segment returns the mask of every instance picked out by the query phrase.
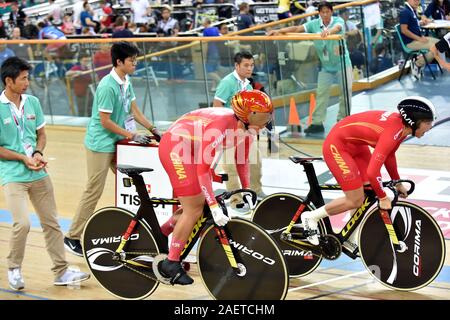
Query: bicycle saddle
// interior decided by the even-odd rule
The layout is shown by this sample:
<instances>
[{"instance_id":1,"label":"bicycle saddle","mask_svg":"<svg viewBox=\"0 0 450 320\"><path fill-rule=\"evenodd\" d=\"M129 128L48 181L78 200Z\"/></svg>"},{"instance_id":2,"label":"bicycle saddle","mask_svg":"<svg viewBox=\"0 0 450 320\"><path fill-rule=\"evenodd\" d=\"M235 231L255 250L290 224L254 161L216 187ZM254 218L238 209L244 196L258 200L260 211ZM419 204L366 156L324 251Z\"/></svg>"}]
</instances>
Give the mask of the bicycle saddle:
<instances>
[{"instance_id":1,"label":"bicycle saddle","mask_svg":"<svg viewBox=\"0 0 450 320\"><path fill-rule=\"evenodd\" d=\"M298 163L302 164L306 162L318 160L323 160L323 158L319 157L306 157L294 156L290 156L289 159L295 163L298 164Z\"/></svg>"},{"instance_id":2,"label":"bicycle saddle","mask_svg":"<svg viewBox=\"0 0 450 320\"><path fill-rule=\"evenodd\" d=\"M117 170L124 174L129 175L136 174L140 174L144 172L150 172L154 171L153 169L149 168L136 167L128 165L119 165L121 166L117 166Z\"/></svg>"}]
</instances>

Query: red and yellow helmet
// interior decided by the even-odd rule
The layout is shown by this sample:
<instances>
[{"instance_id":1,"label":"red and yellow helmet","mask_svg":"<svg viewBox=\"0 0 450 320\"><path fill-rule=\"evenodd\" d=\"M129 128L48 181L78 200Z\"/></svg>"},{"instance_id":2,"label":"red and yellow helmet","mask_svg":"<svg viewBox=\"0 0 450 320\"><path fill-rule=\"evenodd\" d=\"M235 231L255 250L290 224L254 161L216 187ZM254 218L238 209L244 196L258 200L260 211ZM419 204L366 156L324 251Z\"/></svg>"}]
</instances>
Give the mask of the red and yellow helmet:
<instances>
[{"instance_id":1,"label":"red and yellow helmet","mask_svg":"<svg viewBox=\"0 0 450 320\"><path fill-rule=\"evenodd\" d=\"M237 118L246 124L253 124L253 122L258 122L265 121L265 123L270 121L273 110L273 105L271 100L269 96L265 93L261 91L257 90L250 90L248 91L241 91L234 95L231 101L231 105L234 112Z\"/></svg>"}]
</instances>

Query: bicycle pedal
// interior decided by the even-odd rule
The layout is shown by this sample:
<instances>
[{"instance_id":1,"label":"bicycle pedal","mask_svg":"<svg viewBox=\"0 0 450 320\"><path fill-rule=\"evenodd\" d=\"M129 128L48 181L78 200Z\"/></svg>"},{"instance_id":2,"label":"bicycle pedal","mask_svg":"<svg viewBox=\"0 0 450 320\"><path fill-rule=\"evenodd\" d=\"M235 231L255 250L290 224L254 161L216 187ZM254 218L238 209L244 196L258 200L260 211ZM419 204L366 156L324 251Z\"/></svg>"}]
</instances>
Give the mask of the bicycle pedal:
<instances>
[{"instance_id":1,"label":"bicycle pedal","mask_svg":"<svg viewBox=\"0 0 450 320\"><path fill-rule=\"evenodd\" d=\"M160 263L167 258L167 254L160 254L155 257L152 264L152 269L158 281L164 284L169 285L174 285L171 283L171 279L163 276L160 272L158 268L159 263Z\"/></svg>"}]
</instances>

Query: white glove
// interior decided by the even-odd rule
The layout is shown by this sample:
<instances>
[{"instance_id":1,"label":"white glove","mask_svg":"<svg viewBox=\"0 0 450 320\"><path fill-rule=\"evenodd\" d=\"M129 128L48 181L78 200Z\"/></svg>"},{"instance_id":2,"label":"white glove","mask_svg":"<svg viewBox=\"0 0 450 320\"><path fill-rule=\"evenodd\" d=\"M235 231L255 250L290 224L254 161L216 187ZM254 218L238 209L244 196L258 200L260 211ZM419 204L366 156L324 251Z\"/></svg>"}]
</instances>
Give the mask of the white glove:
<instances>
[{"instance_id":1,"label":"white glove","mask_svg":"<svg viewBox=\"0 0 450 320\"><path fill-rule=\"evenodd\" d=\"M230 219L229 217L224 214L222 210L219 206L216 206L212 208L211 209L212 216L215 222L218 226L223 226L227 224Z\"/></svg>"},{"instance_id":2,"label":"white glove","mask_svg":"<svg viewBox=\"0 0 450 320\"><path fill-rule=\"evenodd\" d=\"M247 193L248 194L244 194L243 199L244 202L248 205L250 210L252 210L256 207L257 201L253 202L253 199L251 195Z\"/></svg>"}]
</instances>

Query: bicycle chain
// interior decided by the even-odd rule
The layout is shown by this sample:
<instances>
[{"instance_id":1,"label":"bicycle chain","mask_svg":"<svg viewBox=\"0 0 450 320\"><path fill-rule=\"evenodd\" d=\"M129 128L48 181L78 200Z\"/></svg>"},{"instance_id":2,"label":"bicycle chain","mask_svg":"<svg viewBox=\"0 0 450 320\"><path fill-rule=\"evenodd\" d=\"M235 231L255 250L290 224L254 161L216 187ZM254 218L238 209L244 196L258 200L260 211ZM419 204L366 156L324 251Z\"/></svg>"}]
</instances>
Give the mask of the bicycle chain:
<instances>
[{"instance_id":1,"label":"bicycle chain","mask_svg":"<svg viewBox=\"0 0 450 320\"><path fill-rule=\"evenodd\" d=\"M136 273L147 278L155 281L160 282L156 277L157 276L153 277L136 269L125 262L121 261L119 261L123 266ZM157 255L155 253L147 252L126 252L126 254L137 255L145 255L153 257Z\"/></svg>"}]
</instances>

